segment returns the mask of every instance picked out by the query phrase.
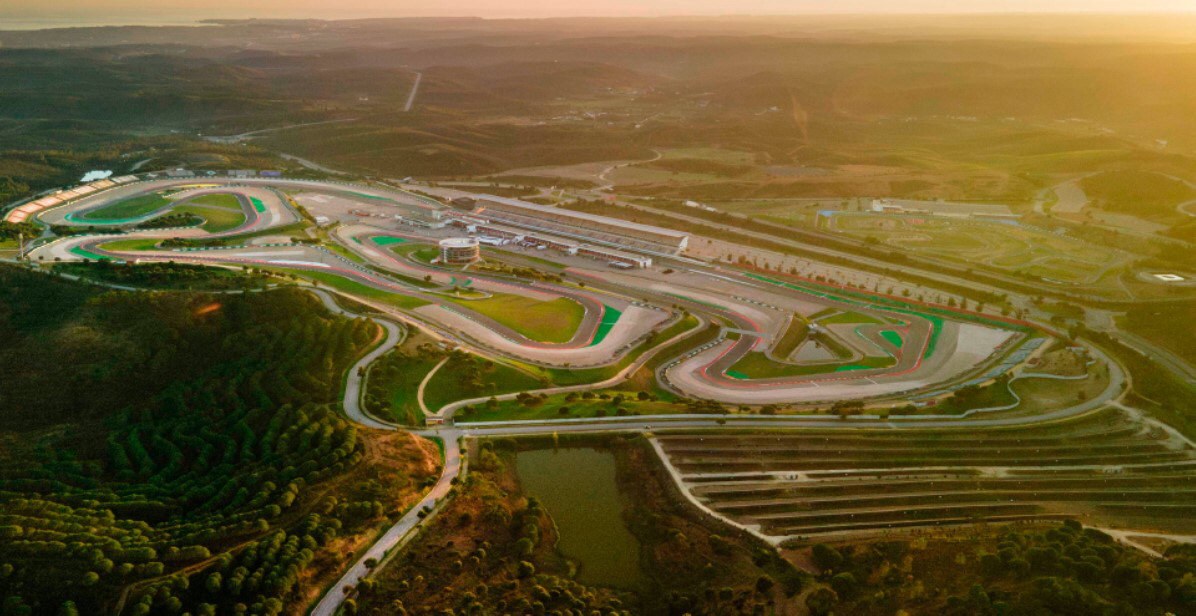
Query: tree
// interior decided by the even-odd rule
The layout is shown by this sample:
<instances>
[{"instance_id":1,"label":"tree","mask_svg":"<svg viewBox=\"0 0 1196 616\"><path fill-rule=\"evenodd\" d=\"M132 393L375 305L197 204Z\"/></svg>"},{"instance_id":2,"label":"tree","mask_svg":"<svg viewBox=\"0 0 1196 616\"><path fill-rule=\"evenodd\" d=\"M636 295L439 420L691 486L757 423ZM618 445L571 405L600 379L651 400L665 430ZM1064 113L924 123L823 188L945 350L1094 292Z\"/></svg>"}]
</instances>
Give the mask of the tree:
<instances>
[{"instance_id":1,"label":"tree","mask_svg":"<svg viewBox=\"0 0 1196 616\"><path fill-rule=\"evenodd\" d=\"M831 586L840 597L848 597L854 593L858 585L855 576L849 572L842 572L833 576L830 581Z\"/></svg>"},{"instance_id":2,"label":"tree","mask_svg":"<svg viewBox=\"0 0 1196 616\"><path fill-rule=\"evenodd\" d=\"M216 593L220 592L222 584L222 574L218 571L210 574L205 581L205 589L210 593Z\"/></svg>"},{"instance_id":3,"label":"tree","mask_svg":"<svg viewBox=\"0 0 1196 616\"><path fill-rule=\"evenodd\" d=\"M838 602L839 598L833 590L827 587L823 587L811 592L806 599L806 606L813 616L826 616L832 613L835 604Z\"/></svg>"},{"instance_id":4,"label":"tree","mask_svg":"<svg viewBox=\"0 0 1196 616\"><path fill-rule=\"evenodd\" d=\"M813 545L812 552L812 558L819 569L824 571L828 570L833 571L842 565L844 559L841 553L834 548L821 543Z\"/></svg>"}]
</instances>

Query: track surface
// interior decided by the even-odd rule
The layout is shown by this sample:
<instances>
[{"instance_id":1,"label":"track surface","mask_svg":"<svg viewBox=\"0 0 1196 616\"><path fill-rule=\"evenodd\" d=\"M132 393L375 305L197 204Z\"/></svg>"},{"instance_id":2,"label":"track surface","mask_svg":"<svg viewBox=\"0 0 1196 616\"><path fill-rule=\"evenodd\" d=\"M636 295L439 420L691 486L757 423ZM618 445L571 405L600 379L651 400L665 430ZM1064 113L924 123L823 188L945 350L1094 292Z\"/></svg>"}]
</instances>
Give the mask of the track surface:
<instances>
[{"instance_id":1,"label":"track surface","mask_svg":"<svg viewBox=\"0 0 1196 616\"><path fill-rule=\"evenodd\" d=\"M377 241L385 235L416 242L431 239L419 233L351 223L338 228L331 236L358 259L350 260L313 246L273 246L268 231L301 219L279 189L362 195L416 209L430 207L404 193L371 187L329 185L298 180L206 180L138 182L41 213L43 222L62 221L69 212L98 208L116 199L186 184L219 184L195 190L268 194L264 211L251 207L242 226L220 236L230 238L250 232L264 237L234 248L195 252L106 250L102 245L115 239L212 238L195 230L139 230L120 236L87 236L62 239L36 248L31 255L35 260L79 260L76 249L109 258L256 266L333 275L360 285L361 289L337 290L386 315L372 318L384 328L380 343L355 365L347 377L343 405L350 419L374 429L398 429L366 415L360 405L361 369L401 342L405 327L420 327L434 337L487 356L502 356L558 367L584 354L594 365L612 365L636 350L636 342L667 323L683 308L703 321L723 323L724 336L711 346L666 365L658 372L683 393L706 387L724 401L740 401L753 391L789 401L816 387L829 399L860 397L861 387L868 383L910 388L927 387L985 367L1003 346L969 350L977 356L947 371L959 342L960 323L855 298L790 289L714 267L695 267L665 276L660 272L619 272L573 265L565 270L567 278L586 285L534 283L493 275L452 272L404 257ZM380 559L404 543L420 523L419 511L436 507L449 493L453 480L465 471L459 445L461 438L555 433L768 430L874 431L900 433L931 429L975 430L1045 425L1080 417L1119 401L1127 386L1121 367L1094 348L1093 354L1110 367L1105 390L1083 403L1033 416L970 413L956 416L921 415L909 417L864 415L835 420L822 415L680 415L476 423L427 428L416 433L444 440L446 460L440 478L424 499L379 538L322 598L312 614L332 615L344 600L343 586L356 584L367 572L366 558ZM829 308L855 312L882 320L886 325L856 329L861 339L851 343L857 352L882 352L894 356L894 366L846 375L827 373L760 379L736 379L726 372L749 353L767 351L779 338L794 313L808 317ZM424 308L449 304L442 291L464 275L479 293L506 293L544 299L567 298L584 306L587 315L569 340L561 345L530 340L506 326L452 301L452 315L467 315L468 324ZM608 305L624 312L618 323L602 341L594 343L595 332ZM603 387L623 379L651 357L643 351L608 380L575 388ZM413 309L385 301L391 295L430 303ZM315 291L330 310L354 316L335 303L328 291ZM884 328L900 331L903 341L899 348L879 335ZM654 347L660 350L686 334L681 334ZM674 472L682 491L692 496L685 482ZM434 285L412 284L429 276ZM444 417L450 417L455 405L448 405Z\"/></svg>"}]
</instances>

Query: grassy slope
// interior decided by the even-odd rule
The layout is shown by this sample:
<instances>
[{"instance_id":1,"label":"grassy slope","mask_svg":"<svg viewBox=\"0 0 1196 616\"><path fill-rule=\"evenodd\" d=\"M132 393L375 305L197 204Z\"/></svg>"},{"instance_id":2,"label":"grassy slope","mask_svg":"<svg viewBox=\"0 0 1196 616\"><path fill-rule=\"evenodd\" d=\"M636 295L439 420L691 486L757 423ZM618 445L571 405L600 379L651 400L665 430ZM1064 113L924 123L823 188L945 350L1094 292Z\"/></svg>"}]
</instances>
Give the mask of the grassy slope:
<instances>
[{"instance_id":1,"label":"grassy slope","mask_svg":"<svg viewBox=\"0 0 1196 616\"><path fill-rule=\"evenodd\" d=\"M209 206L240 210L241 206L240 200L236 196L231 194L218 193L216 194L208 194L202 195L189 199L187 203Z\"/></svg>"},{"instance_id":2,"label":"grassy slope","mask_svg":"<svg viewBox=\"0 0 1196 616\"><path fill-rule=\"evenodd\" d=\"M479 405L475 412L465 415L459 415L458 422L469 422L560 419L614 416L619 407L625 408L630 414L670 414L687 412L687 407L680 403L664 401L639 401L633 397L618 404L613 404L613 400L589 399L566 400L567 394L553 394L543 401L538 401L529 406L515 400L500 401L496 406ZM566 413L559 412L562 407L568 408Z\"/></svg>"},{"instance_id":3,"label":"grassy slope","mask_svg":"<svg viewBox=\"0 0 1196 616\"><path fill-rule=\"evenodd\" d=\"M1177 180L1152 172L1136 170L1108 171L1081 179L1081 185L1088 196L1101 206L1112 211L1147 217L1173 215L1176 204L1196 198L1196 190Z\"/></svg>"},{"instance_id":4,"label":"grassy slope","mask_svg":"<svg viewBox=\"0 0 1196 616\"><path fill-rule=\"evenodd\" d=\"M1190 363L1196 364L1196 302L1186 302L1167 306L1145 306L1131 310L1118 320L1118 325L1130 332L1138 335L1170 351Z\"/></svg>"},{"instance_id":5,"label":"grassy slope","mask_svg":"<svg viewBox=\"0 0 1196 616\"><path fill-rule=\"evenodd\" d=\"M293 274L315 281L320 284L345 293L389 304L403 309L414 309L428 304L428 302L419 299L384 291L344 277L326 272L319 272L282 268L264 268L269 270Z\"/></svg>"},{"instance_id":6,"label":"grassy slope","mask_svg":"<svg viewBox=\"0 0 1196 616\"><path fill-rule=\"evenodd\" d=\"M808 338L809 330L808 324L802 319L792 316L780 340L776 344L773 354L777 357L782 359L786 358L790 355Z\"/></svg>"},{"instance_id":7,"label":"grassy slope","mask_svg":"<svg viewBox=\"0 0 1196 616\"><path fill-rule=\"evenodd\" d=\"M175 212L192 214L204 218L205 223L200 227L210 233L218 233L234 229L245 222L245 214L239 209L227 209L222 206L204 206L188 204L173 208ZM208 195L214 197L223 195Z\"/></svg>"},{"instance_id":8,"label":"grassy slope","mask_svg":"<svg viewBox=\"0 0 1196 616\"><path fill-rule=\"evenodd\" d=\"M544 384L541 379L515 367L487 361L492 367L486 371L486 381L493 384L487 391L474 395L464 395L459 372L448 370L448 364L437 372L429 382L425 391L425 403L429 409L435 412L445 405L467 397L476 397L482 395L498 395L542 388Z\"/></svg>"},{"instance_id":9,"label":"grassy slope","mask_svg":"<svg viewBox=\"0 0 1196 616\"><path fill-rule=\"evenodd\" d=\"M757 379L791 376L797 376L819 374L856 369L866 369L888 367L895 363L894 358L882 357L866 357L856 362L844 364L793 365L776 363L760 352L750 352L728 369L728 373L734 373L738 378Z\"/></svg>"},{"instance_id":10,"label":"grassy slope","mask_svg":"<svg viewBox=\"0 0 1196 616\"><path fill-rule=\"evenodd\" d=\"M493 297L481 300L461 300L454 303L479 313L507 326L531 340L542 342L561 343L569 341L577 330L584 315L584 308L574 300L563 298L544 302L520 296L496 293Z\"/></svg>"},{"instance_id":11,"label":"grassy slope","mask_svg":"<svg viewBox=\"0 0 1196 616\"><path fill-rule=\"evenodd\" d=\"M158 194L151 194L141 195L122 200L92 211L81 217L82 221L93 220L99 221L103 220L136 218L152 212L169 204L169 200Z\"/></svg>"}]
</instances>

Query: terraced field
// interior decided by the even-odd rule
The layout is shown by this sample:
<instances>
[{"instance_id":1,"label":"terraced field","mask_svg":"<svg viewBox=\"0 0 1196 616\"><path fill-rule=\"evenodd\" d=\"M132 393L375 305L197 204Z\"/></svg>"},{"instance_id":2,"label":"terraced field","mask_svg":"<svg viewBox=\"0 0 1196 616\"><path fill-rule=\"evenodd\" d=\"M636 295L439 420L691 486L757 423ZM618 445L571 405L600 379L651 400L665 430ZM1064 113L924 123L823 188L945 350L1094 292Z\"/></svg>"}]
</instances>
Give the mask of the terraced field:
<instances>
[{"instance_id":1,"label":"terraced field","mask_svg":"<svg viewBox=\"0 0 1196 616\"><path fill-rule=\"evenodd\" d=\"M1148 519L1152 528L1175 531L1196 529L1191 517L1196 511L1196 450L1188 443L1119 409L1106 409L1091 415L1047 426L990 430L976 435L956 431L908 430L847 434L839 432L750 435L661 435L658 440L689 491L711 510L777 541L815 535L877 533L913 527L1076 517L1091 525L1130 526Z\"/></svg>"}]
</instances>

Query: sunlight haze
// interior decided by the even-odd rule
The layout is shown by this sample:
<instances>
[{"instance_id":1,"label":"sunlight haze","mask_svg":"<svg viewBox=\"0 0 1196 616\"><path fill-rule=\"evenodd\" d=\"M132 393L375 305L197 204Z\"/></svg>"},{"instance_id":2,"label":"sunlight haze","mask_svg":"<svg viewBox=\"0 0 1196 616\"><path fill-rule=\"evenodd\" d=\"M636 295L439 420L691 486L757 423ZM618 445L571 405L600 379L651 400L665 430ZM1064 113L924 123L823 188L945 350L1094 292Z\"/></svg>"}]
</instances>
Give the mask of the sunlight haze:
<instances>
[{"instance_id":1,"label":"sunlight haze","mask_svg":"<svg viewBox=\"0 0 1196 616\"><path fill-rule=\"evenodd\" d=\"M349 0L344 2L271 0L250 3L222 0L201 3L173 0L156 2L147 0L83 0L68 3L15 0L0 8L0 17L32 17L60 20L83 17L99 18L107 14L133 20L192 19L221 17L338 18L434 16L531 17L580 16L743 15L831 14L1036 13L1159 13L1196 11L1196 4L1188 0L1146 0L1130 3L1119 0L913 0L899 2L891 0L581 0L557 2L486 0L460 0L455 2L431 3L408 0Z\"/></svg>"}]
</instances>

